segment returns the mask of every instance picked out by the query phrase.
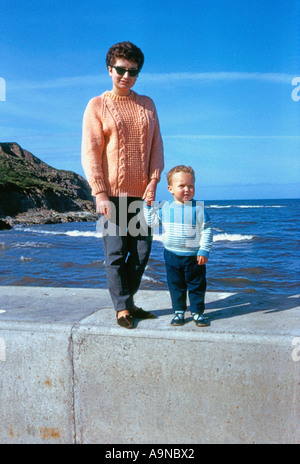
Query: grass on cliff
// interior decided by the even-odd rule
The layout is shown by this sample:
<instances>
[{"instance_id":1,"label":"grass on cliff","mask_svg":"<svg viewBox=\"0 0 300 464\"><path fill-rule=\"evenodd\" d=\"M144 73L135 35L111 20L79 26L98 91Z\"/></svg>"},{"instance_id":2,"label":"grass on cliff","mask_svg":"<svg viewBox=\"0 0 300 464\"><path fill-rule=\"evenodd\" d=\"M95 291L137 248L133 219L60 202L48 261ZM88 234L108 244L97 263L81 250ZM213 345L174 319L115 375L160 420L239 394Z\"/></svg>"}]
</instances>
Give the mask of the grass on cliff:
<instances>
[{"instance_id":1,"label":"grass on cliff","mask_svg":"<svg viewBox=\"0 0 300 464\"><path fill-rule=\"evenodd\" d=\"M67 191L54 182L51 182L44 180L33 172L32 169L27 168L24 163L16 161L12 164L5 159L0 159L0 187L6 187L14 185L24 190L38 189L44 191L49 189L56 190L62 192Z\"/></svg>"}]
</instances>

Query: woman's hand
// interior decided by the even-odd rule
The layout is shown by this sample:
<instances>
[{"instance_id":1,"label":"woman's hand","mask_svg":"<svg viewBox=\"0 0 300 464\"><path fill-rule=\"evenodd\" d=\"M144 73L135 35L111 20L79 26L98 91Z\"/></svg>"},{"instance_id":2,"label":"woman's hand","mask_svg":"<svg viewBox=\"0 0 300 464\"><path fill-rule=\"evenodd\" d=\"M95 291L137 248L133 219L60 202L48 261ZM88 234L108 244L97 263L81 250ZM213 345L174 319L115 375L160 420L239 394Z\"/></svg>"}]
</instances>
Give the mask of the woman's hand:
<instances>
[{"instance_id":1,"label":"woman's hand","mask_svg":"<svg viewBox=\"0 0 300 464\"><path fill-rule=\"evenodd\" d=\"M96 212L99 214L104 215L108 218L112 217L111 216L111 206L109 198L106 192L102 192L96 195Z\"/></svg>"},{"instance_id":2,"label":"woman's hand","mask_svg":"<svg viewBox=\"0 0 300 464\"><path fill-rule=\"evenodd\" d=\"M144 199L147 206L150 206L153 201L155 200L155 196L157 183L158 182L157 179L152 179L147 186L145 190L144 194L142 198Z\"/></svg>"}]
</instances>

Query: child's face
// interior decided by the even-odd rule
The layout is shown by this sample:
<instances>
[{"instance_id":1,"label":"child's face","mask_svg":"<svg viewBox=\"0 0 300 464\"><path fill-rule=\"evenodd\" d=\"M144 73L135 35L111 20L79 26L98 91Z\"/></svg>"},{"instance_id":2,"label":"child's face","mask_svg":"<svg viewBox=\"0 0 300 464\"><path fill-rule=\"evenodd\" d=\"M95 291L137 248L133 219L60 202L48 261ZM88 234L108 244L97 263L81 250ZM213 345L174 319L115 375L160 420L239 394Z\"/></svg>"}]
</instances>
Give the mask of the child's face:
<instances>
[{"instance_id":1,"label":"child's face","mask_svg":"<svg viewBox=\"0 0 300 464\"><path fill-rule=\"evenodd\" d=\"M195 190L194 183L194 178L192 174L181 172L179 172L173 175L171 185L168 186L168 190L170 191L173 196L176 203L183 203L189 201L193 199Z\"/></svg>"}]
</instances>

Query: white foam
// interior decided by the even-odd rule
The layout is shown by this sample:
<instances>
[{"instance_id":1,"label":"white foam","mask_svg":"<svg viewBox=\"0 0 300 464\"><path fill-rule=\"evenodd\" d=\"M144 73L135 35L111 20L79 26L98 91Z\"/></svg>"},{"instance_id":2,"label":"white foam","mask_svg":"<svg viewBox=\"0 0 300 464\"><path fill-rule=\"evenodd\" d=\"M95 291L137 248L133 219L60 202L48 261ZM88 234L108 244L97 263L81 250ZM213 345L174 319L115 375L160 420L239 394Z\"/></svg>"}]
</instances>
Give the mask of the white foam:
<instances>
[{"instance_id":1,"label":"white foam","mask_svg":"<svg viewBox=\"0 0 300 464\"><path fill-rule=\"evenodd\" d=\"M251 240L255 238L255 236L253 235L234 234L232 234L222 233L224 234L219 234L214 236L213 239L214 242L221 241L229 241L233 242L234 241L238 241Z\"/></svg>"}]
</instances>

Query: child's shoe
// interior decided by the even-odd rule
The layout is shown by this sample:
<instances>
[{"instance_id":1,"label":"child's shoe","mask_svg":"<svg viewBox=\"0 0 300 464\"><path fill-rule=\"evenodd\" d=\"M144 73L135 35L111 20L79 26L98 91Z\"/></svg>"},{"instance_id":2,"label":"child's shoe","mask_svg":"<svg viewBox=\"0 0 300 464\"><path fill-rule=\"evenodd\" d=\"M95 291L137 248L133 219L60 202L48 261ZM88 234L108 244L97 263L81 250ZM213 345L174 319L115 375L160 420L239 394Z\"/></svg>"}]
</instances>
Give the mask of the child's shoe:
<instances>
[{"instance_id":1,"label":"child's shoe","mask_svg":"<svg viewBox=\"0 0 300 464\"><path fill-rule=\"evenodd\" d=\"M183 326L184 324L184 314L182 313L175 313L175 315L170 324L173 326Z\"/></svg>"},{"instance_id":2,"label":"child's shoe","mask_svg":"<svg viewBox=\"0 0 300 464\"><path fill-rule=\"evenodd\" d=\"M210 325L210 322L202 315L204 314L193 314L193 318L195 323L197 327L206 327Z\"/></svg>"}]
</instances>

